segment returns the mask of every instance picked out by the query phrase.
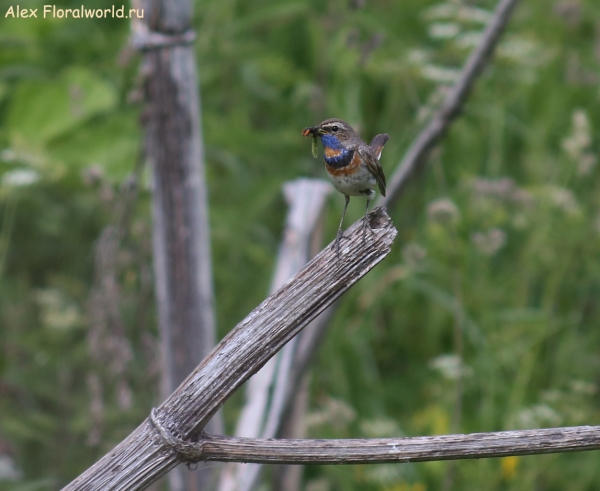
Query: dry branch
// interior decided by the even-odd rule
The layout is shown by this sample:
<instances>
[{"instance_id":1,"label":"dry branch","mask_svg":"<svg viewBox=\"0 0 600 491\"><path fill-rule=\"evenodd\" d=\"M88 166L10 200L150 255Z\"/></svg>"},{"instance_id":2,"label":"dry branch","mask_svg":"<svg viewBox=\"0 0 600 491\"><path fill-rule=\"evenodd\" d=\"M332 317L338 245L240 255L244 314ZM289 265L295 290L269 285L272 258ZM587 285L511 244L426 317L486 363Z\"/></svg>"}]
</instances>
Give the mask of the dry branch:
<instances>
[{"instance_id":1,"label":"dry branch","mask_svg":"<svg viewBox=\"0 0 600 491\"><path fill-rule=\"evenodd\" d=\"M347 232L349 238L342 243L339 258L331 244L279 290L268 298L231 331L163 404L159 409L160 420L168 432L188 441L193 441L201 435L201 430L232 393L324 309L338 298L388 254L396 232L385 210L379 207L369 215L370 230L363 236L362 219L355 223ZM122 442L84 473L63 489L68 490L140 490L153 482L181 462L178 454L166 445L151 421L147 419Z\"/></svg>"},{"instance_id":2,"label":"dry branch","mask_svg":"<svg viewBox=\"0 0 600 491\"><path fill-rule=\"evenodd\" d=\"M446 460L470 459L592 450L600 449L600 425L558 428L450 435L404 438L320 440L270 439L252 439L205 435L201 444L197 446L197 453L187 455L193 461L218 461L281 464L357 464L415 462Z\"/></svg>"}]
</instances>

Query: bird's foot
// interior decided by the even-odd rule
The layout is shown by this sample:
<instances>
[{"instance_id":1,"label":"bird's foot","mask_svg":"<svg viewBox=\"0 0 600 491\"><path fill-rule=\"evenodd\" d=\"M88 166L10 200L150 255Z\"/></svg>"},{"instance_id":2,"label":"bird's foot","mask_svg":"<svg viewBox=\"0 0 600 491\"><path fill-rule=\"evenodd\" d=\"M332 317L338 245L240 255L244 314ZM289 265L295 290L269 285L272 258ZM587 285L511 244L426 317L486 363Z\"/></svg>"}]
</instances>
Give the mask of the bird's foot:
<instances>
[{"instance_id":1,"label":"bird's foot","mask_svg":"<svg viewBox=\"0 0 600 491\"><path fill-rule=\"evenodd\" d=\"M369 231L373 236L374 232L370 225L368 215L366 215L363 219L362 231L362 235L363 245L367 244L366 243L366 230L370 230Z\"/></svg>"},{"instance_id":2,"label":"bird's foot","mask_svg":"<svg viewBox=\"0 0 600 491\"><path fill-rule=\"evenodd\" d=\"M341 229L339 229L336 238L334 245L336 252L336 253L339 258L340 254L340 242L343 238L344 239L348 240L350 237L343 234Z\"/></svg>"}]
</instances>

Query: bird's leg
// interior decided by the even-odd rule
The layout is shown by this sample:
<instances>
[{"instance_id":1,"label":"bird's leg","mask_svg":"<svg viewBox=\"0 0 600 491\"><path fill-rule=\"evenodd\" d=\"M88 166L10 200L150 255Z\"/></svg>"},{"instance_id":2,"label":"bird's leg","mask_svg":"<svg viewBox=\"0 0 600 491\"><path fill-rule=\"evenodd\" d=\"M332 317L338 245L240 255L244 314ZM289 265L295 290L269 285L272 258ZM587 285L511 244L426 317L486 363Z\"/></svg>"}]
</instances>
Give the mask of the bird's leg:
<instances>
[{"instance_id":1,"label":"bird's leg","mask_svg":"<svg viewBox=\"0 0 600 491\"><path fill-rule=\"evenodd\" d=\"M368 219L369 207L371 199L371 196L367 196L365 216L363 220L363 245L366 241L366 231L368 224Z\"/></svg>"},{"instance_id":2,"label":"bird's leg","mask_svg":"<svg viewBox=\"0 0 600 491\"><path fill-rule=\"evenodd\" d=\"M341 220L339 225L336 239L335 243L335 247L337 252L338 257L339 255L339 244L340 240L344 237L342 231L342 227L346 212L350 200L350 196L344 194L345 198L345 204Z\"/></svg>"}]
</instances>

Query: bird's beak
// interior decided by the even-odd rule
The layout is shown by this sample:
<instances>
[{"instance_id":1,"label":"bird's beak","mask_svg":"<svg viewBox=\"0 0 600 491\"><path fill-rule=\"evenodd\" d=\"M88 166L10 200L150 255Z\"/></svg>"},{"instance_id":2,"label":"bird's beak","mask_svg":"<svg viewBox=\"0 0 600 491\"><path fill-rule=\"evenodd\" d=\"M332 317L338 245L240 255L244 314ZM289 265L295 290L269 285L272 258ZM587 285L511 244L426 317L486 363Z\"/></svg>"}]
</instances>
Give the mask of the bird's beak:
<instances>
[{"instance_id":1,"label":"bird's beak","mask_svg":"<svg viewBox=\"0 0 600 491\"><path fill-rule=\"evenodd\" d=\"M326 132L323 128L317 127L319 128L315 128L316 133L319 135L325 134Z\"/></svg>"},{"instance_id":2,"label":"bird's beak","mask_svg":"<svg viewBox=\"0 0 600 491\"><path fill-rule=\"evenodd\" d=\"M302 131L302 135L305 137L309 136L310 135L315 135L316 131L315 127L307 127Z\"/></svg>"}]
</instances>

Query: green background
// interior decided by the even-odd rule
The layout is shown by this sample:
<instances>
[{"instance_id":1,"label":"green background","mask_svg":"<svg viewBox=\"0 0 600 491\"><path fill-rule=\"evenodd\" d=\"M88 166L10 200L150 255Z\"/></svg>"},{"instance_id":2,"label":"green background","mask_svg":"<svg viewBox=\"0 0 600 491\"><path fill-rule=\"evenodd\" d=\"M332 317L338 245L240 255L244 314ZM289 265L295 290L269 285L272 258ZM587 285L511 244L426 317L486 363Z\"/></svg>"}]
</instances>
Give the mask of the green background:
<instances>
[{"instance_id":1,"label":"green background","mask_svg":"<svg viewBox=\"0 0 600 491\"><path fill-rule=\"evenodd\" d=\"M429 164L390 213L399 231L391 255L344 297L315 363L307 423L309 436L327 438L430 435L600 423L600 207L598 159L600 84L600 4L595 0L522 0L491 64L484 72L458 121L433 153ZM149 170L142 169L140 190L111 270L117 280L104 300L113 310L99 312L94 281L94 249L104 227L114 222L120 184L140 160L143 74L139 55L126 45L131 27L124 19L14 19L6 16L3 3L0 21L0 490L54 490L74 478L128 434L158 401L158 345L152 281ZM225 334L266 296L285 217L282 183L300 177L324 177L322 162L314 159L301 130L331 116L348 120L366 140L383 131L391 134L381 162L389 178L408 146L438 106L495 8L492 1L344 1L206 0L195 5L196 52L200 74L219 338ZM400 465L309 467L304 474L308 491L360 490L407 491L444 490L599 490L598 452ZM333 240L344 200L337 192L329 200L324 235ZM228 433L232 432L241 402L239 393L224 408ZM363 204L353 199L345 224L362 216ZM56 2L57 7L80 7L80 0ZM43 9L43 2L29 0L20 6ZM109 0L95 0L94 7L111 7Z\"/></svg>"}]
</instances>

